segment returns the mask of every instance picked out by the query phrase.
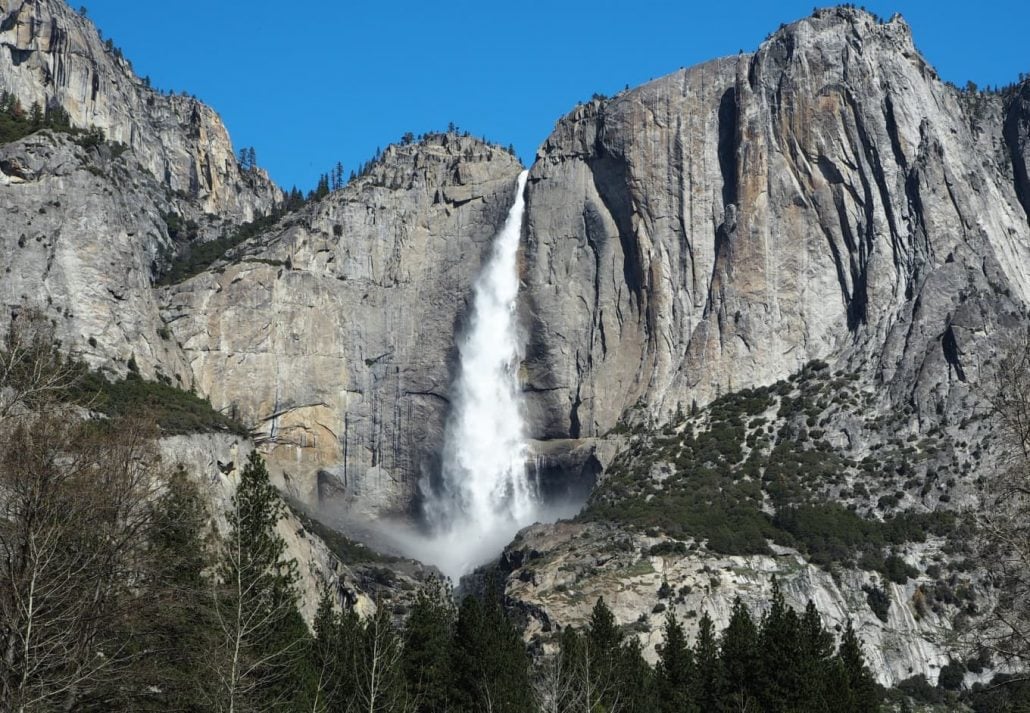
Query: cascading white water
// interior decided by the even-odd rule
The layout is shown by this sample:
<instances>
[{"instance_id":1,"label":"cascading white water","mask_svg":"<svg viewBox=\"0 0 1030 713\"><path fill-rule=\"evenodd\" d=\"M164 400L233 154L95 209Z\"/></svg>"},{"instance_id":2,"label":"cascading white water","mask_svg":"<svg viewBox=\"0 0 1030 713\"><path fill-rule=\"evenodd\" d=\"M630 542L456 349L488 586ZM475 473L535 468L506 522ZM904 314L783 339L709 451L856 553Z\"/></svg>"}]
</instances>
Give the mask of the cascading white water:
<instances>
[{"instance_id":1,"label":"cascading white water","mask_svg":"<svg viewBox=\"0 0 1030 713\"><path fill-rule=\"evenodd\" d=\"M440 486L425 489L425 515L434 535L420 546L422 559L433 563L454 580L496 555L518 530L536 519L537 495L526 473L527 452L519 403L518 367L521 355L516 312L518 290L517 259L524 208L524 193L527 177L525 170L518 178L515 200L503 228L495 239L491 255L475 283L473 308L469 326L459 344L460 370L452 392L452 412L446 426Z\"/></svg>"}]
</instances>

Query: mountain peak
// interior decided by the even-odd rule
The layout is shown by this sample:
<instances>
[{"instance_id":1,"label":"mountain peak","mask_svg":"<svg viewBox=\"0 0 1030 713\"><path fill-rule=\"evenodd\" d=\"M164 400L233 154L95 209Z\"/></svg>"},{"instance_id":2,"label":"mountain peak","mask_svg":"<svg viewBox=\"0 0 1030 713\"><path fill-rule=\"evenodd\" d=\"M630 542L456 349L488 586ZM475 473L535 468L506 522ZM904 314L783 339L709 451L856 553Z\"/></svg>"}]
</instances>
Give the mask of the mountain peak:
<instances>
[{"instance_id":1,"label":"mountain peak","mask_svg":"<svg viewBox=\"0 0 1030 713\"><path fill-rule=\"evenodd\" d=\"M420 185L430 188L461 185L480 182L496 175L510 176L516 174L521 165L519 158L511 151L477 137L452 131L444 132L430 132L416 137L409 134L401 141L390 145L367 164L358 179L357 186L369 185L394 189L410 188Z\"/></svg>"},{"instance_id":2,"label":"mountain peak","mask_svg":"<svg viewBox=\"0 0 1030 713\"><path fill-rule=\"evenodd\" d=\"M150 88L148 82L135 75L128 60L110 40L105 42L90 20L61 0L15 0L0 3L0 60L0 90L11 94L26 108L37 105L46 110L63 109L73 127L102 129L106 138L132 148L149 171L170 190L197 200L206 212L224 215L236 222L252 220L258 214L266 213L283 198L280 190L259 172L241 172L228 132L216 112L195 98L163 94Z\"/></svg>"}]
</instances>

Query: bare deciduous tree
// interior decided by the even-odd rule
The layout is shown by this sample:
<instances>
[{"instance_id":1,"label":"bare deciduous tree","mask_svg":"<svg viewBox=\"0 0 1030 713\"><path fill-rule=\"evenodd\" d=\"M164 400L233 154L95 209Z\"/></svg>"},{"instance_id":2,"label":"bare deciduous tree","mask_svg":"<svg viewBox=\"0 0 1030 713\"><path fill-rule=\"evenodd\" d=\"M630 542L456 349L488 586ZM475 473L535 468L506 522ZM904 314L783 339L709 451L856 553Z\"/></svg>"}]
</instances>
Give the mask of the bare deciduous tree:
<instances>
[{"instance_id":1,"label":"bare deciduous tree","mask_svg":"<svg viewBox=\"0 0 1030 713\"><path fill-rule=\"evenodd\" d=\"M104 425L83 421L57 404L45 406L39 411L19 415L17 426L0 434L0 651L4 664L0 669L0 698L10 710L27 711L57 704L70 709L76 702L100 697L126 669L131 659L132 626L131 585L145 565L144 544L157 461L152 429L138 423L119 423L116 431Z\"/></svg>"},{"instance_id":2,"label":"bare deciduous tree","mask_svg":"<svg viewBox=\"0 0 1030 713\"><path fill-rule=\"evenodd\" d=\"M610 659L591 650L590 642L576 635L564 637L562 654L545 657L537 666L534 686L538 707L545 713L594 713L600 710L610 713L618 713L622 708L615 672Z\"/></svg>"},{"instance_id":3,"label":"bare deciduous tree","mask_svg":"<svg viewBox=\"0 0 1030 713\"><path fill-rule=\"evenodd\" d=\"M981 560L991 573L997 597L990 622L979 631L978 642L1024 670L1030 662L1030 335L1022 335L1011 343L993 376L985 382L984 395L989 404L994 432L1001 442L1000 471L987 482L977 522L982 538Z\"/></svg>"},{"instance_id":4,"label":"bare deciduous tree","mask_svg":"<svg viewBox=\"0 0 1030 713\"><path fill-rule=\"evenodd\" d=\"M577 709L574 704L576 700L576 688L570 671L563 665L560 655L550 655L540 659L536 666L534 681L534 691L537 705L541 713L571 713Z\"/></svg>"},{"instance_id":5,"label":"bare deciduous tree","mask_svg":"<svg viewBox=\"0 0 1030 713\"><path fill-rule=\"evenodd\" d=\"M59 708L68 710L87 701L99 707L121 684L138 652L134 647L141 579L146 566L146 540L159 464L153 424L135 420L89 420L70 396L82 369L59 354L51 325L36 313L27 312L13 322L0 349L0 709L23 712Z\"/></svg>"},{"instance_id":6,"label":"bare deciduous tree","mask_svg":"<svg viewBox=\"0 0 1030 713\"><path fill-rule=\"evenodd\" d=\"M361 645L354 650L355 691L353 700L348 709L357 713L408 713L416 709L415 702L407 697L402 672L402 644L388 612L381 603L377 603L377 612L364 623L360 637Z\"/></svg>"},{"instance_id":7,"label":"bare deciduous tree","mask_svg":"<svg viewBox=\"0 0 1030 713\"><path fill-rule=\"evenodd\" d=\"M73 362L62 356L56 348L53 327L40 313L26 310L13 320L0 348L0 426L17 413L33 410L41 403L53 401L55 397L64 394L73 386L80 374L80 370Z\"/></svg>"}]
</instances>

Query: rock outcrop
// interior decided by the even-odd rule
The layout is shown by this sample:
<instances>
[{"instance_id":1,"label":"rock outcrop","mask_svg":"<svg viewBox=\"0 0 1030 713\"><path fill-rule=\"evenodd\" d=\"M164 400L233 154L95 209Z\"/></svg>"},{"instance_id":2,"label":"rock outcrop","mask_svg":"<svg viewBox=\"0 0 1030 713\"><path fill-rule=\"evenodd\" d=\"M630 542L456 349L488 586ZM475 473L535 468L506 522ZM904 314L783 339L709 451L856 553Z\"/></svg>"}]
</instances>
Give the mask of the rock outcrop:
<instances>
[{"instance_id":1,"label":"rock outcrop","mask_svg":"<svg viewBox=\"0 0 1030 713\"><path fill-rule=\"evenodd\" d=\"M1006 339L1027 329L1030 298L1030 227L1027 206L1030 82L993 93L962 91L942 82L914 47L909 28L899 16L886 23L863 11L835 7L781 28L752 53L709 62L572 111L544 143L529 176L522 308L530 339L524 369L532 436L564 450L617 443L626 428L654 432L666 454L632 476L644 486L632 501L623 479L607 491L616 510L667 496L669 478L687 479L708 467L702 459L683 464L670 428L722 394L775 383L818 358L867 396L858 404L839 389L807 415L816 446L845 459L814 502L842 503L870 520L978 505L973 472L987 478L998 469L989 428L976 423L978 382L993 370ZM926 613L926 597L942 561L939 542L898 544L921 574L904 585L883 582L891 614L881 622L862 591L877 580L853 562L834 565L835 579L789 548L751 558L720 555L699 537L688 549L661 531L559 524L532 528L502 557L511 605L525 613L532 633L583 622L597 595L613 603L620 623L639 629L646 645L656 644L654 608L674 607L682 617L707 611L720 623L736 595L759 608L774 573L781 577L795 606L812 598L832 623L855 617L885 685L922 673L932 681L951 655L956 625L969 615L957 608ZM777 504L758 459L740 471L773 513ZM747 432L746 454L767 438L794 438L770 425ZM976 571L963 578L965 591L991 597ZM663 577L678 594L666 602L657 592ZM662 542L681 549L649 557L649 548ZM622 456L636 458L641 446L634 441Z\"/></svg>"},{"instance_id":2,"label":"rock outcrop","mask_svg":"<svg viewBox=\"0 0 1030 713\"><path fill-rule=\"evenodd\" d=\"M185 352L198 387L218 409L228 409L257 431L283 473L287 488L304 501L354 505L364 515L410 510L420 479L436 472L455 359L455 336L467 312L474 278L510 205L520 163L508 152L451 134L432 136L417 144L390 147L367 175L285 220L278 228L245 244L229 261L165 291L163 315Z\"/></svg>"},{"instance_id":3,"label":"rock outcrop","mask_svg":"<svg viewBox=\"0 0 1030 713\"><path fill-rule=\"evenodd\" d=\"M91 365L124 375L131 361L149 379L163 374L187 388L193 380L187 363L162 322L151 280L155 263L171 246L163 214L180 209L130 151L119 152L110 145L88 148L76 144L68 135L42 131L0 148L0 306L0 325L5 326L18 309L35 309L47 315L56 324L56 335L65 349Z\"/></svg>"},{"instance_id":4,"label":"rock outcrop","mask_svg":"<svg viewBox=\"0 0 1030 713\"><path fill-rule=\"evenodd\" d=\"M1026 208L1026 86L1014 101L985 96L974 113L964 94L940 80L914 47L909 28L899 16L885 23L862 11L840 7L818 12L773 34L756 52L698 65L606 100L581 106L562 120L542 147L529 178L524 313L532 338L525 368L536 438L588 437L605 433L635 404L659 421L725 391L777 381L815 357L865 365L902 400L917 390L941 392L969 375L972 354L987 358L976 312L1004 313L1030 298L1030 236Z\"/></svg>"},{"instance_id":5,"label":"rock outcrop","mask_svg":"<svg viewBox=\"0 0 1030 713\"><path fill-rule=\"evenodd\" d=\"M266 214L283 195L262 170L240 171L228 133L216 112L193 97L160 94L133 73L131 65L111 44L105 44L90 20L73 11L63 0L0 0L0 90L13 94L27 111L34 103L45 109L64 108L74 126L102 128L109 140L129 146L148 170L170 191L183 193L198 202L205 211L237 223L251 220L258 214Z\"/></svg>"},{"instance_id":6,"label":"rock outcrop","mask_svg":"<svg viewBox=\"0 0 1030 713\"><path fill-rule=\"evenodd\" d=\"M0 327L7 324L13 310L40 309L54 320L63 346L93 366L124 374L131 362L148 378L166 377L189 389L194 376L161 319L152 282L180 247L170 234L168 221L174 218L196 226L196 240L217 237L240 223L270 212L282 199L282 193L259 168L240 172L230 139L217 114L194 98L162 95L146 86L112 44L104 44L92 23L59 0L0 1L0 92L12 95L27 113L34 104L44 111L65 110L74 128L102 128L107 142L84 142L73 134L43 130L0 148L0 202L5 220L0 225L0 302L3 306Z\"/></svg>"},{"instance_id":7,"label":"rock outcrop","mask_svg":"<svg viewBox=\"0 0 1030 713\"><path fill-rule=\"evenodd\" d=\"M411 606L420 588L420 583L436 575L435 571L418 563L382 557L349 543L350 552L337 552L311 528L313 522L304 512L290 507L275 529L285 543L287 556L298 563L298 606L309 623L314 619L320 597L327 587L334 590L342 605L363 617L373 614L378 606ZM255 445L248 439L222 434L195 434L162 438L159 442L159 451L164 462L170 466L184 468L196 481L207 498L218 530L224 533L228 527L226 517L243 468ZM366 561L362 559L362 553L370 558Z\"/></svg>"},{"instance_id":8,"label":"rock outcrop","mask_svg":"<svg viewBox=\"0 0 1030 713\"><path fill-rule=\"evenodd\" d=\"M936 681L940 668L949 663L949 638L953 637L949 618L926 607L918 614L913 604L933 578L923 577L903 585L888 581L883 590L888 602L885 622L877 618L868 606L866 588L880 586L874 574L850 570L833 576L790 551L774 556L721 556L699 551L690 557L646 553L664 540L597 525L563 523L553 526L538 526L525 530L505 553L503 563L520 565L516 575L510 579L506 595L527 624L526 637L552 641L558 626L584 627L598 598L603 597L620 625L640 638L646 659L657 660L656 646L662 643L666 612L674 611L693 641L700 616L707 611L719 632L727 626L734 602L739 597L757 619L768 608L773 578L777 578L789 606L801 611L812 600L829 629L841 631L850 619L863 642L870 666L881 684L889 686L919 674ZM916 556L929 560L939 551L940 542L922 547Z\"/></svg>"}]
</instances>

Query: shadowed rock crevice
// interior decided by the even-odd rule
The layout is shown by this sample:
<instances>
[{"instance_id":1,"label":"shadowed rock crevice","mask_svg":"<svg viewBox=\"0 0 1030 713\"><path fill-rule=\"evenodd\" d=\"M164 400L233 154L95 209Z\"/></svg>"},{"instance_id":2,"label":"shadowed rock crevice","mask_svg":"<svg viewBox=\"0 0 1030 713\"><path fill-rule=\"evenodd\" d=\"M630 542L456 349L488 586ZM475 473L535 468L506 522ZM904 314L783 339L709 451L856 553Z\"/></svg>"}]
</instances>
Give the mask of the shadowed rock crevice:
<instances>
[{"instance_id":1,"label":"shadowed rock crevice","mask_svg":"<svg viewBox=\"0 0 1030 713\"><path fill-rule=\"evenodd\" d=\"M724 207L737 202L737 157L739 130L737 118L737 95L735 87L725 91L719 103L718 122L718 154L722 183L722 200Z\"/></svg>"},{"instance_id":2,"label":"shadowed rock crevice","mask_svg":"<svg viewBox=\"0 0 1030 713\"><path fill-rule=\"evenodd\" d=\"M954 370L955 374L959 381L966 382L966 375L961 363L960 353L953 326L949 324L941 339L942 348L946 360L950 367Z\"/></svg>"},{"instance_id":3,"label":"shadowed rock crevice","mask_svg":"<svg viewBox=\"0 0 1030 713\"><path fill-rule=\"evenodd\" d=\"M1025 81L1009 105L1004 124L1003 135L1008 149L1014 175L1016 194L1030 225L1030 81Z\"/></svg>"},{"instance_id":4,"label":"shadowed rock crevice","mask_svg":"<svg viewBox=\"0 0 1030 713\"><path fill-rule=\"evenodd\" d=\"M623 276L625 284L634 295L641 296L644 289L644 278L633 228L633 210L629 188L629 171L624 159L611 155L600 141L596 144L597 154L588 163L594 186L608 213L615 222L624 257L623 268ZM604 242L609 236L602 234L595 234L588 230L588 237L597 252L601 252Z\"/></svg>"}]
</instances>

